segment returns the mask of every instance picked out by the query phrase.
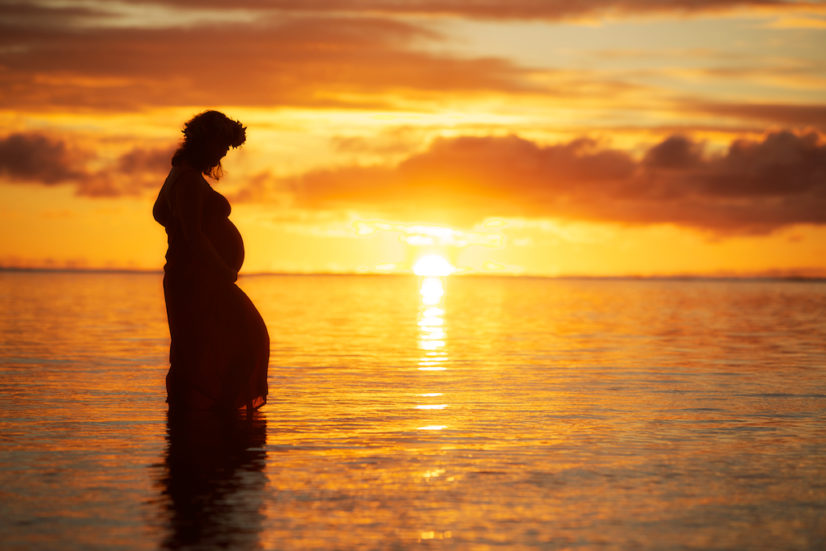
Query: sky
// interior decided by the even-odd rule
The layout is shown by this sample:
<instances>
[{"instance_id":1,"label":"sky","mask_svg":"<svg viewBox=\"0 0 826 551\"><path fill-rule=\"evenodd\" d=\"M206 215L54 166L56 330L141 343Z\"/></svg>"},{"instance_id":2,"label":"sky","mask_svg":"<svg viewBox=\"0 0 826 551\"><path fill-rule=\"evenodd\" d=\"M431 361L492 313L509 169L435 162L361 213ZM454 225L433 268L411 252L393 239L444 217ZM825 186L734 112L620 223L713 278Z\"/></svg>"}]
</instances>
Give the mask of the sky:
<instances>
[{"instance_id":1,"label":"sky","mask_svg":"<svg viewBox=\"0 0 826 551\"><path fill-rule=\"evenodd\" d=\"M238 0L234 1L0 0L0 267L160 270L167 238L150 213L186 120L205 109L218 109L247 125L247 143L224 158L224 177L213 185L233 203L231 218L245 238L245 272L408 273L422 256L445 259L457 272L562 276L826 276L826 2L707 0L443 0Z\"/></svg>"}]
</instances>

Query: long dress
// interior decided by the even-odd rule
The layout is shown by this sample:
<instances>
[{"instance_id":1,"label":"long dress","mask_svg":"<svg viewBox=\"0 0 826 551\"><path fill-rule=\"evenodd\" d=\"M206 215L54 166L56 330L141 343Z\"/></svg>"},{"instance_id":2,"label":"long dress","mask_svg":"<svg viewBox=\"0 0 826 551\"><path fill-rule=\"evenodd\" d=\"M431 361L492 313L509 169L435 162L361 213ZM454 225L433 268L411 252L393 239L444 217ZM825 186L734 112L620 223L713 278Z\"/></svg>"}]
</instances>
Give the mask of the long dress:
<instances>
[{"instance_id":1,"label":"long dress","mask_svg":"<svg viewBox=\"0 0 826 551\"><path fill-rule=\"evenodd\" d=\"M186 166L176 166L170 171L153 209L154 218L166 229L168 240L163 285L171 339L170 366L166 379L167 399L170 409L255 409L266 403L269 354L269 336L263 319L249 298L227 275L228 270L217 269L215 255L205 254L203 239L200 247L195 243L199 231L227 267L237 273L245 259L242 237L229 218L231 208L227 199L214 190L198 172Z\"/></svg>"}]
</instances>

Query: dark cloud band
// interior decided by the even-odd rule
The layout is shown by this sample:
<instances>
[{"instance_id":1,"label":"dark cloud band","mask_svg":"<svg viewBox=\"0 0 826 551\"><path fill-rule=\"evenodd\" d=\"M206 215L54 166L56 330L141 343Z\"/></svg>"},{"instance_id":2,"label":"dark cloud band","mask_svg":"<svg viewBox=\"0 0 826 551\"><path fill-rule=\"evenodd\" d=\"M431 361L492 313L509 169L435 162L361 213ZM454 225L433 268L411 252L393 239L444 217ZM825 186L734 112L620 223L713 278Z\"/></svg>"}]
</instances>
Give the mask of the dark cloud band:
<instances>
[{"instance_id":1,"label":"dark cloud band","mask_svg":"<svg viewBox=\"0 0 826 551\"><path fill-rule=\"evenodd\" d=\"M765 233L793 223L826 224L826 144L818 133L798 134L786 131L771 133L761 141L734 140L724 152L707 152L703 144L681 135L672 136L649 148L639 160L630 154L583 138L559 145L542 146L518 137L468 137L437 141L427 152L411 157L394 168L376 167L355 167L309 173L287 183L300 207L319 209L365 209L411 220L466 224L491 216L551 217L636 224L669 223L703 229L722 234Z\"/></svg>"}]
</instances>

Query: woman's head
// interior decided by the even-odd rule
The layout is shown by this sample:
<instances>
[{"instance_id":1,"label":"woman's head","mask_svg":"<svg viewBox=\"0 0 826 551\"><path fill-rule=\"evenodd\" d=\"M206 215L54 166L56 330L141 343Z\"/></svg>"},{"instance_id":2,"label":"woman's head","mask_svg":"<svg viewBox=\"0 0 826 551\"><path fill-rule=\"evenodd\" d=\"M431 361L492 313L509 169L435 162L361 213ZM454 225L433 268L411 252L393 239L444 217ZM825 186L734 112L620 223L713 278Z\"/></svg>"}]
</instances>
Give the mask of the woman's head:
<instances>
[{"instance_id":1,"label":"woman's head","mask_svg":"<svg viewBox=\"0 0 826 551\"><path fill-rule=\"evenodd\" d=\"M243 144L246 138L244 126L239 122L229 118L221 112L210 110L197 115L185 123L183 130L184 138L182 143L172 158L172 165L185 161L204 174L217 179L221 177L222 173L220 162L230 147L236 148Z\"/></svg>"}]
</instances>

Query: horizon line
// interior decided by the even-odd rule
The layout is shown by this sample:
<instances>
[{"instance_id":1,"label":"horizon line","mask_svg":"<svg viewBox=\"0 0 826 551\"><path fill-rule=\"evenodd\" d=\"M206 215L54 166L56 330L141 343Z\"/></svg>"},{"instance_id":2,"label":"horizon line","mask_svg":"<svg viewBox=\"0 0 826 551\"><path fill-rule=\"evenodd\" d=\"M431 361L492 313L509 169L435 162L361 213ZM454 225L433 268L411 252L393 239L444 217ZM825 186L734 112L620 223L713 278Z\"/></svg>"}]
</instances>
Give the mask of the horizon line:
<instances>
[{"instance_id":1,"label":"horizon line","mask_svg":"<svg viewBox=\"0 0 826 551\"><path fill-rule=\"evenodd\" d=\"M549 274L477 272L454 273L449 276L433 276L437 277L487 277L572 280L743 280L784 281L826 281L826 275L808 274L791 271L787 273L758 273L748 274L726 273L686 273L664 274L616 274L612 275L566 274ZM163 275L163 269L122 268L44 267L0 266L0 272L21 273L131 274L138 275ZM381 276L404 277L428 277L405 272L372 272L350 271L345 272L323 271L256 271L256 272L239 273L239 277L284 276Z\"/></svg>"}]
</instances>

